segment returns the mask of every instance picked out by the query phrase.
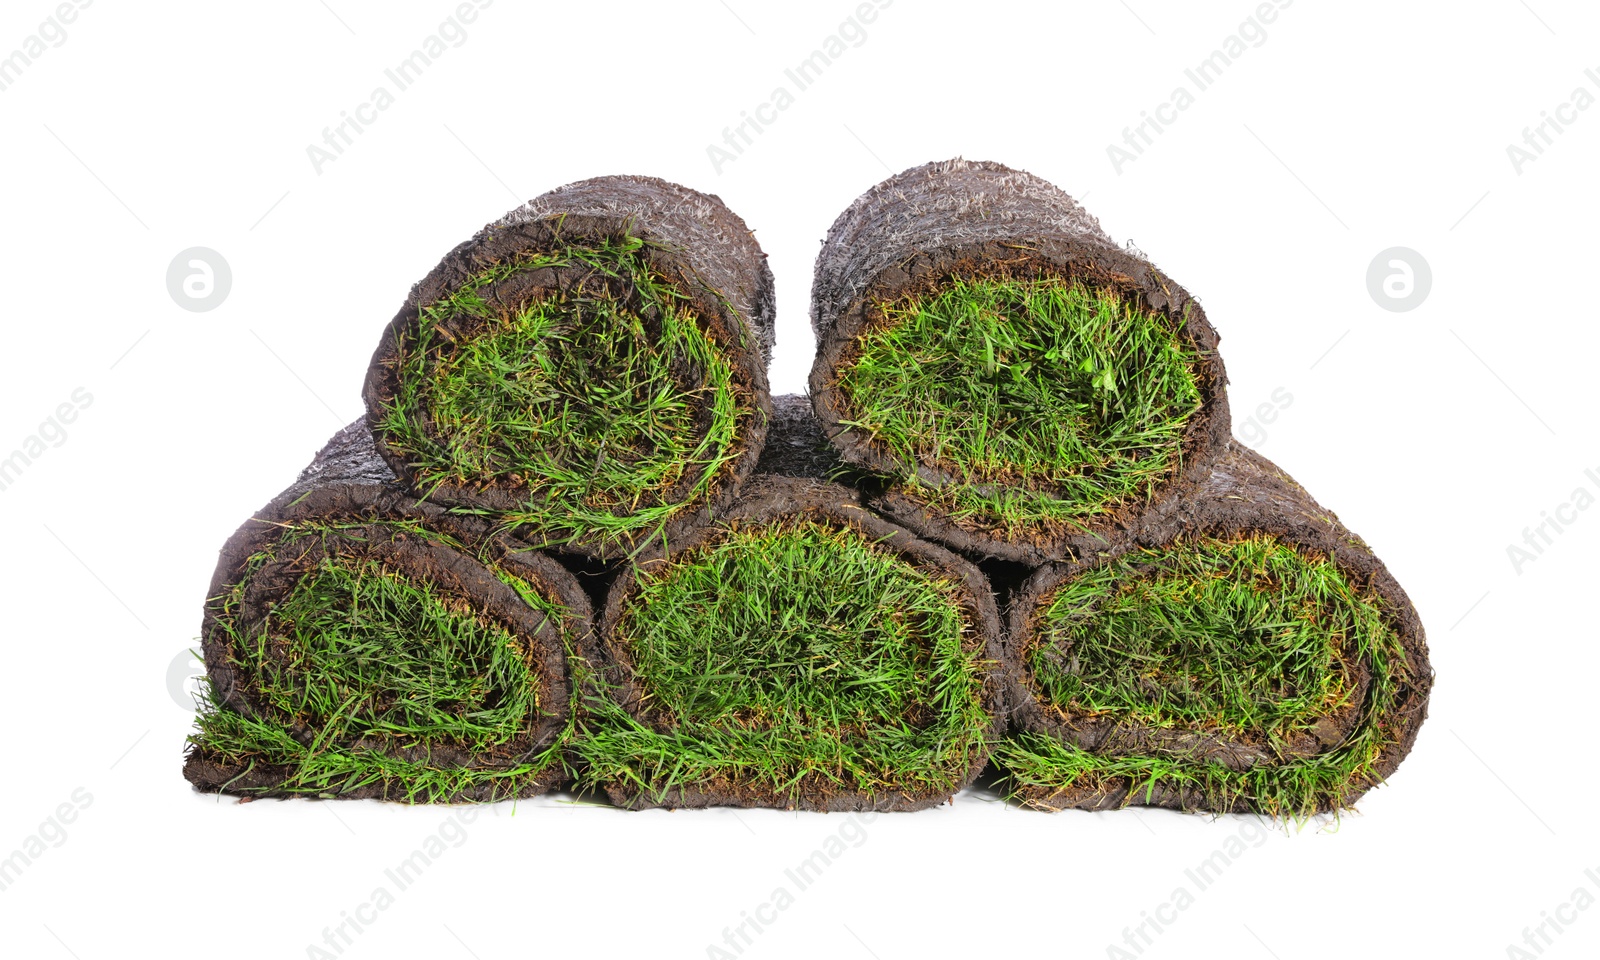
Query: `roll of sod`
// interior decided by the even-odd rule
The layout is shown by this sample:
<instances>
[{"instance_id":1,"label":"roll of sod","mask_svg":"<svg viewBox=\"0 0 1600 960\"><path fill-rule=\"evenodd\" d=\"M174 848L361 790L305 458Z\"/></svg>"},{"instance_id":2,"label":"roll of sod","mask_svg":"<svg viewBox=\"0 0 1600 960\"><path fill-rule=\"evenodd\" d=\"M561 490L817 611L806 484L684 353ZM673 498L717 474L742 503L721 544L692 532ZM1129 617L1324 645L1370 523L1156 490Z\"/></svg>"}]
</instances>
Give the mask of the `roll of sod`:
<instances>
[{"instance_id":1,"label":"roll of sod","mask_svg":"<svg viewBox=\"0 0 1600 960\"><path fill-rule=\"evenodd\" d=\"M596 698L574 750L580 761L580 782L600 788L623 807L759 806L827 811L920 809L946 801L983 769L1001 720L997 614L983 577L970 563L868 513L847 488L810 479L763 476L755 479L716 525L700 529L667 552L654 548L614 584L599 622L606 677L605 696Z\"/></svg>"},{"instance_id":2,"label":"roll of sod","mask_svg":"<svg viewBox=\"0 0 1600 960\"><path fill-rule=\"evenodd\" d=\"M485 537L482 521L458 518L401 490L375 451L364 421L338 433L293 485L242 527L224 546L208 597L201 635L210 688L188 750L184 774L198 790L252 796L309 796L427 802L489 801L540 794L565 780L565 750L574 726L574 675L592 655L591 608L577 582L556 561L533 550Z\"/></svg>"},{"instance_id":3,"label":"roll of sod","mask_svg":"<svg viewBox=\"0 0 1600 960\"><path fill-rule=\"evenodd\" d=\"M543 195L488 226L454 250L415 288L385 333L370 366L364 394L379 453L408 488L439 503L492 516L532 544L606 559L625 555L643 542L687 530L730 502L759 456L771 406L765 370L774 338L772 276L747 225L715 198L653 177L613 176L574 183Z\"/></svg>"},{"instance_id":4,"label":"roll of sod","mask_svg":"<svg viewBox=\"0 0 1600 960\"><path fill-rule=\"evenodd\" d=\"M1014 732L995 752L1014 796L1034 807L1104 809L1133 804L1218 812L1257 812L1291 819L1342 810L1392 774L1411 748L1425 715L1432 680L1422 623L1404 591L1368 547L1270 461L1233 444L1203 487L1126 539L1093 559L1042 567L1008 607L1007 680Z\"/></svg>"},{"instance_id":5,"label":"roll of sod","mask_svg":"<svg viewBox=\"0 0 1600 960\"><path fill-rule=\"evenodd\" d=\"M893 481L875 506L912 530L969 554L1034 564L1067 557L1135 525L1142 511L1202 481L1227 440L1230 422L1217 335L1194 298L1140 256L1117 247L1074 199L1040 178L996 164L955 160L910 169L879 184L855 201L832 225L816 264L811 310L819 345L809 384L818 417L845 460Z\"/></svg>"}]
</instances>

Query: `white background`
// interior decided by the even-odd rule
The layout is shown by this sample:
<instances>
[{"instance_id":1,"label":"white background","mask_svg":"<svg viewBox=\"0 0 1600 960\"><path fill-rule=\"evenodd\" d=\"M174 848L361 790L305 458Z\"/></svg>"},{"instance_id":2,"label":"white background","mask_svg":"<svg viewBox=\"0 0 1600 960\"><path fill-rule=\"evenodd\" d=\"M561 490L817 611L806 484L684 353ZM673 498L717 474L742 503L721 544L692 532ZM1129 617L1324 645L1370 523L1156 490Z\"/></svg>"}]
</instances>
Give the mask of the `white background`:
<instances>
[{"instance_id":1,"label":"white background","mask_svg":"<svg viewBox=\"0 0 1600 960\"><path fill-rule=\"evenodd\" d=\"M7 956L304 956L452 813L448 808L224 800L192 793L179 771L192 713L173 702L166 672L195 636L216 549L246 516L280 490L334 429L360 414L359 385L380 329L436 259L487 221L545 189L600 173L650 173L719 195L755 228L776 273L780 311L775 390L801 390L814 346L806 320L812 257L836 212L889 172L955 155L1008 162L1058 183L1200 297L1222 335L1238 430L1295 475L1379 552L1422 610L1439 678L1428 723L1399 774L1337 823L1263 839L1140 949L1146 957L1502 956L1546 915L1574 917L1543 955L1591 957L1600 943L1600 910L1564 908L1600 861L1592 748L1598 510L1582 511L1539 559L1515 569L1506 549L1600 474L1595 415L1595 177L1600 109L1588 109L1519 173L1506 150L1600 71L1600 11L1572 1L1294 3L1135 160L1117 170L1106 153L1252 14L1254 2L937 3L897 0L734 161L716 170L706 152L852 14L854 2L495 3L335 161L316 171L305 149L362 102L454 10L453 2L99 3L0 92L5 318L0 377L0 458L21 445L79 387L93 403L0 497L4 615L0 858L19 847L80 787L93 801L0 895ZM864 837L743 950L746 957L1105 956L1202 861L1255 823L1149 811L1043 816L970 793L938 810L847 827L847 817L754 811L627 814L557 798L493 808L344 950L344 956L519 957L581 954L699 957L786 882L784 873L842 830ZM217 249L232 266L232 294L211 313L180 310L164 284L172 257L193 245ZM1365 286L1369 261L1396 244L1421 252L1434 274L1431 295L1411 312L1381 310ZM27 40L55 7L49 0L8 0L0 14L0 57ZM1262 434L1245 422L1280 387L1293 398Z\"/></svg>"}]
</instances>

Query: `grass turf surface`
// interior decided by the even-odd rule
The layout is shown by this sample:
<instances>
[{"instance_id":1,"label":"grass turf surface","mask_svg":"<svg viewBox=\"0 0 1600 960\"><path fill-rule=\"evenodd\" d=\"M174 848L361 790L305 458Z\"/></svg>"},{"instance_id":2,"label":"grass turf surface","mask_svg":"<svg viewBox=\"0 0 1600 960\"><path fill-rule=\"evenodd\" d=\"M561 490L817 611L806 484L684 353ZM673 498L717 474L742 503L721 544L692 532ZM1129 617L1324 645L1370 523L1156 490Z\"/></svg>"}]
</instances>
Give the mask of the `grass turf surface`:
<instances>
[{"instance_id":1,"label":"grass turf surface","mask_svg":"<svg viewBox=\"0 0 1600 960\"><path fill-rule=\"evenodd\" d=\"M639 722L610 701L598 703L594 725L574 746L591 784L614 785L659 801L674 787L789 800L853 793L879 796L954 791L963 783L978 752L986 748L991 722L981 699L986 664L954 582L926 573L856 532L805 520L791 520L765 527L740 529L714 545L676 554L663 570L646 574L628 598L614 633L634 663L634 681L646 696L652 723Z\"/></svg>"},{"instance_id":2,"label":"grass turf surface","mask_svg":"<svg viewBox=\"0 0 1600 960\"><path fill-rule=\"evenodd\" d=\"M496 266L462 285L448 297L422 308L411 342L401 344L398 393L381 418L387 444L415 465L419 487L493 485L514 488L525 505L504 518L540 545L559 545L583 537L619 538L654 529L705 494L735 455L737 424L754 411L753 400L735 386L730 362L676 289L648 264L646 242L634 236L569 245ZM520 272L553 267L578 269L615 283L588 282L566 295L533 300L508 311L485 296L487 288ZM466 318L478 325L475 334L459 342L440 328Z\"/></svg>"},{"instance_id":3,"label":"grass turf surface","mask_svg":"<svg viewBox=\"0 0 1600 960\"><path fill-rule=\"evenodd\" d=\"M242 768L258 765L288 768L288 776L272 791L333 796L377 782L393 788L392 797L428 803L488 784L492 796L512 796L522 783L547 770L558 758L563 738L531 755L514 756L510 748L541 718L540 683L522 639L473 613L467 601L444 594L431 584L402 576L376 561L330 555L305 572L256 630L247 632L236 619L249 577L272 560L265 552L254 557L224 600L216 626L225 632L242 690L258 713L249 717L224 706L214 694L202 705L191 742L214 761ZM562 609L504 570L495 573L554 623L562 623ZM441 747L496 759L491 768L453 766L425 759L429 749ZM295 529L289 540L322 534L327 528L312 526ZM408 536L429 536L418 528L407 528Z\"/></svg>"},{"instance_id":4,"label":"grass turf surface","mask_svg":"<svg viewBox=\"0 0 1600 960\"><path fill-rule=\"evenodd\" d=\"M955 517L969 516L1010 529L1042 521L1073 521L1105 511L1121 500L1142 495L1177 468L1185 424L1201 403L1195 356L1165 318L1129 306L1120 295L1053 277L955 279L928 295L883 303L881 319L864 332L837 374L847 404L844 425L869 434L903 465L920 464L944 469L955 481L919 491L932 504ZM894 479L916 486L919 482L911 468Z\"/></svg>"},{"instance_id":5,"label":"grass turf surface","mask_svg":"<svg viewBox=\"0 0 1600 960\"><path fill-rule=\"evenodd\" d=\"M1033 645L1022 652L1025 672L1042 701L1072 715L1108 715L1141 727L1209 732L1262 745L1280 760L1235 771L1219 762L1172 755L1101 757L1037 732L1025 732L998 747L995 758L1008 770L1013 788L1094 790L1119 781L1130 785L1129 802L1159 786L1198 790L1208 809L1227 810L1241 800L1254 810L1291 819L1341 807L1349 790L1371 784L1382 749L1394 740L1385 727L1385 713L1407 668L1404 652L1377 599L1358 592L1334 563L1304 555L1271 537L1253 537L1232 542L1202 540L1128 554L1061 585L1042 606ZM1327 717L1353 714L1353 723L1340 744L1314 756L1290 756L1285 741ZM1357 702L1357 665L1364 665L1370 679L1363 702Z\"/></svg>"}]
</instances>

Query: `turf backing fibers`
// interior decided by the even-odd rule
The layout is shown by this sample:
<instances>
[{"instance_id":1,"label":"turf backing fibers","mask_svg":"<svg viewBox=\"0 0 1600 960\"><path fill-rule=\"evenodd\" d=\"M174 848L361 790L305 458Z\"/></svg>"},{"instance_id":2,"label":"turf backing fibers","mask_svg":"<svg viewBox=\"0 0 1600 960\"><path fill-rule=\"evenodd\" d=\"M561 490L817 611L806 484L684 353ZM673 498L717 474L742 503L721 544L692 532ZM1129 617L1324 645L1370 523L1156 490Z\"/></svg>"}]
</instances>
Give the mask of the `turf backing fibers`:
<instances>
[{"instance_id":1,"label":"turf backing fibers","mask_svg":"<svg viewBox=\"0 0 1600 960\"><path fill-rule=\"evenodd\" d=\"M621 807L763 806L813 810L915 810L947 801L980 773L1002 722L997 613L988 585L974 565L867 512L850 489L814 479L765 475L755 479L717 523L646 551L614 584L599 622L607 686L574 746L586 785L601 788Z\"/></svg>"},{"instance_id":2,"label":"turf backing fibers","mask_svg":"<svg viewBox=\"0 0 1600 960\"><path fill-rule=\"evenodd\" d=\"M1040 568L1013 598L1008 611L1006 666L1013 736L995 752L1013 796L1038 809L1108 809L1132 804L1218 812L1257 812L1292 818L1342 810L1392 773L1412 747L1423 719L1433 679L1421 620L1406 594L1371 550L1272 462L1234 443L1198 490L1146 517L1140 529L1097 556Z\"/></svg>"},{"instance_id":3,"label":"turf backing fibers","mask_svg":"<svg viewBox=\"0 0 1600 960\"><path fill-rule=\"evenodd\" d=\"M310 796L427 802L487 801L536 795L566 781L565 748L575 725L573 667L592 656L591 605L573 577L549 556L486 535L486 524L419 501L400 487L374 449L366 423L356 422L337 434L291 486L243 526L224 546L208 595L201 634L211 699L202 705L183 771L196 789L251 796Z\"/></svg>"},{"instance_id":4,"label":"turf backing fibers","mask_svg":"<svg viewBox=\"0 0 1600 960\"><path fill-rule=\"evenodd\" d=\"M971 555L1033 564L1067 558L1137 524L1141 513L1204 480L1231 429L1217 335L1196 300L1143 257L1116 246L1077 201L1038 177L993 163L956 160L919 166L883 181L856 200L831 226L816 264L810 311L819 346L809 384L817 415L846 462L893 481L875 506L913 531Z\"/></svg>"},{"instance_id":5,"label":"turf backing fibers","mask_svg":"<svg viewBox=\"0 0 1600 960\"><path fill-rule=\"evenodd\" d=\"M378 451L406 488L433 501L491 515L530 544L606 559L625 556L649 539L686 531L729 502L758 459L771 409L766 373L774 336L772 275L750 229L715 197L651 177L613 176L577 182L546 193L500 219L451 251L412 291L375 351L363 392Z\"/></svg>"},{"instance_id":6,"label":"turf backing fibers","mask_svg":"<svg viewBox=\"0 0 1600 960\"><path fill-rule=\"evenodd\" d=\"M829 442L812 408L810 398L804 395L786 394L773 397L773 416L755 474L810 478L818 480L839 480L856 489L876 487L871 478L852 471L841 460L837 451Z\"/></svg>"}]
</instances>

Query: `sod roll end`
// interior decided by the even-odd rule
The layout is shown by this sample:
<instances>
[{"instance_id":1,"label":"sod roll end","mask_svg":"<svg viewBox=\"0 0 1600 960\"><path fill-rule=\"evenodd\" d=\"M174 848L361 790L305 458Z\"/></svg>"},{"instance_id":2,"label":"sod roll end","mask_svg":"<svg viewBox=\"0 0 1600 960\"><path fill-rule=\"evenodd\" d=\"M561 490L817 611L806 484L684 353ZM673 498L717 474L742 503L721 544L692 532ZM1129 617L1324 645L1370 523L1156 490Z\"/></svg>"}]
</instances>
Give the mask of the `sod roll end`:
<instances>
[{"instance_id":1,"label":"sod roll end","mask_svg":"<svg viewBox=\"0 0 1600 960\"><path fill-rule=\"evenodd\" d=\"M1366 545L1269 460L1234 445L1195 494L1097 557L1041 568L1013 599L1009 609L1006 663L1014 733L996 754L1013 796L1039 809L1106 809L1139 804L1210 812L1253 812L1288 818L1337 813L1393 774L1410 751L1425 717L1433 679L1421 620L1403 589Z\"/></svg>"},{"instance_id":2,"label":"sod roll end","mask_svg":"<svg viewBox=\"0 0 1600 960\"><path fill-rule=\"evenodd\" d=\"M624 556L646 540L696 525L730 501L759 456L771 411L766 368L773 342L774 297L770 269L749 228L716 198L653 177L615 176L582 181L551 191L496 221L450 252L412 291L375 351L363 395L379 452L407 488L438 503L490 515L529 543L605 559Z\"/></svg>"},{"instance_id":3,"label":"sod roll end","mask_svg":"<svg viewBox=\"0 0 1600 960\"><path fill-rule=\"evenodd\" d=\"M600 620L607 689L591 710L577 748L585 781L625 807L763 806L813 810L914 810L947 801L982 770L1002 722L997 613L988 586L973 565L874 516L846 488L812 479L763 476L753 482L718 523L644 556L614 584Z\"/></svg>"},{"instance_id":4,"label":"sod roll end","mask_svg":"<svg viewBox=\"0 0 1600 960\"><path fill-rule=\"evenodd\" d=\"M876 507L919 533L971 554L1032 564L1066 558L1138 523L1140 513L1201 481L1229 435L1230 423L1218 337L1197 301L1142 256L1116 246L1078 202L1041 178L997 164L957 159L911 169L888 179L857 199L833 224L816 263L811 318L820 343L809 383L817 414L845 461L891 481Z\"/></svg>"},{"instance_id":5,"label":"sod roll end","mask_svg":"<svg viewBox=\"0 0 1600 960\"><path fill-rule=\"evenodd\" d=\"M416 802L488 801L543 793L566 780L566 747L572 733L574 676L592 655L589 602L571 575L551 558L488 535L482 523L418 501L397 485L373 449L364 422L340 432L293 485L243 526L224 546L209 593L201 634L209 688L186 758L184 775L198 790L261 797L370 798Z\"/></svg>"}]
</instances>

